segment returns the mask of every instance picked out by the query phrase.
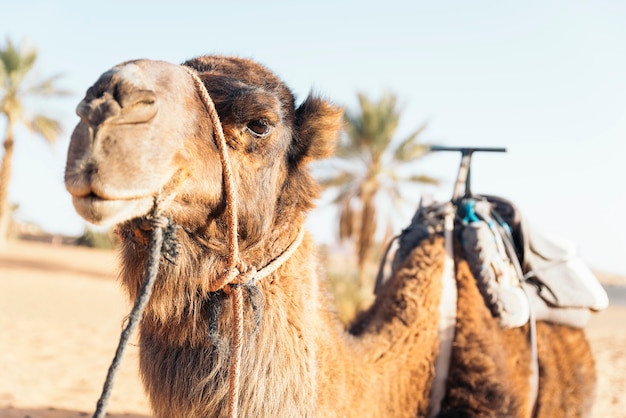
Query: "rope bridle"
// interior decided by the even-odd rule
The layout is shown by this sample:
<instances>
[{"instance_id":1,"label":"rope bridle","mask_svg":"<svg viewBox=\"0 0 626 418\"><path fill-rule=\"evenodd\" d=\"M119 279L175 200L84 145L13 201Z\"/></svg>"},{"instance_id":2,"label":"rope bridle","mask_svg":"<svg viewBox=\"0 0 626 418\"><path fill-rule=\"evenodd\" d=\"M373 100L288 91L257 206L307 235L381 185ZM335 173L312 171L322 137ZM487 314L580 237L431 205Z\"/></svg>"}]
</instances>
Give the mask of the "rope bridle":
<instances>
[{"instance_id":1,"label":"rope bridle","mask_svg":"<svg viewBox=\"0 0 626 418\"><path fill-rule=\"evenodd\" d=\"M205 86L193 68L182 66L192 79L209 116L213 128L215 141L218 151L222 168L226 210L228 251L226 267L223 273L209 289L210 293L222 290L232 298L232 309L234 328L230 349L228 412L229 417L234 418L238 416L239 393L242 347L244 328L242 287L252 285L276 271L296 250L302 241L305 232L302 228L293 242L276 258L260 270L244 264L240 258L238 236L237 199L227 147L222 125L213 102ZM161 213L163 206L158 200L149 218L152 224L152 232L145 278L137 298L129 316L127 326L123 329L114 358L108 372L93 418L104 418L112 390L113 381L122 361L128 341L137 327L151 295L158 271L158 267L163 246L168 244L164 242L164 233L170 221ZM170 195L167 200L172 200Z\"/></svg>"}]
</instances>

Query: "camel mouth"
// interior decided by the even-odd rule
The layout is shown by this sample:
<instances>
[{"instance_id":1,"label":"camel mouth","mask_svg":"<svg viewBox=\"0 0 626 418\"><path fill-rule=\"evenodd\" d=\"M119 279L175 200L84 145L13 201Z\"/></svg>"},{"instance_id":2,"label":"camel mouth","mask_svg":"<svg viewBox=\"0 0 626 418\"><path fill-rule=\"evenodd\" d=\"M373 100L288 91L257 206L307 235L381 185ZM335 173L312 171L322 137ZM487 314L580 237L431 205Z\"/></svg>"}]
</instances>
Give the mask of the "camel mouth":
<instances>
[{"instance_id":1,"label":"camel mouth","mask_svg":"<svg viewBox=\"0 0 626 418\"><path fill-rule=\"evenodd\" d=\"M109 199L103 198L94 193L82 196L72 196L72 202L77 213L84 219L92 224L104 226L111 226L124 221L143 216L149 213L154 204L154 198L151 196L145 196L127 199Z\"/></svg>"}]
</instances>

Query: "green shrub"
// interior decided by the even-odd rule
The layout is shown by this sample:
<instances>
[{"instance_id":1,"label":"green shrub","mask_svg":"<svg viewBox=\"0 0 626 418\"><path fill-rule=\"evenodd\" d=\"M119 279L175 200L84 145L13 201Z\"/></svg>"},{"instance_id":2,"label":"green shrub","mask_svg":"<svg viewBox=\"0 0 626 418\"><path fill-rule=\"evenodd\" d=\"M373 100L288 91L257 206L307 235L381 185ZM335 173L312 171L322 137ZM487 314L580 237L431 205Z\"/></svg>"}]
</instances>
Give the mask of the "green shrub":
<instances>
[{"instance_id":1,"label":"green shrub","mask_svg":"<svg viewBox=\"0 0 626 418\"><path fill-rule=\"evenodd\" d=\"M362 288L360 283L359 274L356 264L356 255L348 253L332 253L330 247L326 246L321 247L320 257L339 315L344 324L349 324L359 311L366 309L370 306L374 299L374 291L375 279L378 272L380 261L383 257L386 246L378 244L374 247L372 261L367 265Z\"/></svg>"},{"instance_id":2,"label":"green shrub","mask_svg":"<svg viewBox=\"0 0 626 418\"><path fill-rule=\"evenodd\" d=\"M119 244L119 240L112 230L96 231L88 227L87 227L81 236L77 240L77 245L89 247L93 248L106 249L111 249L115 248Z\"/></svg>"},{"instance_id":3,"label":"green shrub","mask_svg":"<svg viewBox=\"0 0 626 418\"><path fill-rule=\"evenodd\" d=\"M327 276L330 287L333 294L336 307L339 313L340 318L344 324L350 323L355 316L362 302L357 270L355 269L349 269L344 266L332 265L327 265Z\"/></svg>"}]
</instances>

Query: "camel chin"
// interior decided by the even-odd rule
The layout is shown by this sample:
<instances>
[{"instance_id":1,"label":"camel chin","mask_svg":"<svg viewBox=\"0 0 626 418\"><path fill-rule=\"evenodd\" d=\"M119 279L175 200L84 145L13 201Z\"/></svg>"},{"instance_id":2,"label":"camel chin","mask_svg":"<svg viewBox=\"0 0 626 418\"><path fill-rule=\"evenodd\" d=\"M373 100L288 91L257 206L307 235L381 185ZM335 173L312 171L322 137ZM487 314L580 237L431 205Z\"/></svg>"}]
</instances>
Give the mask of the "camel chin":
<instances>
[{"instance_id":1,"label":"camel chin","mask_svg":"<svg viewBox=\"0 0 626 418\"><path fill-rule=\"evenodd\" d=\"M113 226L122 222L147 215L154 205L154 198L149 196L133 199L115 200L107 199L103 199L93 195L83 197L75 196L72 199L74 207L79 215L87 221L93 224L103 226Z\"/></svg>"}]
</instances>

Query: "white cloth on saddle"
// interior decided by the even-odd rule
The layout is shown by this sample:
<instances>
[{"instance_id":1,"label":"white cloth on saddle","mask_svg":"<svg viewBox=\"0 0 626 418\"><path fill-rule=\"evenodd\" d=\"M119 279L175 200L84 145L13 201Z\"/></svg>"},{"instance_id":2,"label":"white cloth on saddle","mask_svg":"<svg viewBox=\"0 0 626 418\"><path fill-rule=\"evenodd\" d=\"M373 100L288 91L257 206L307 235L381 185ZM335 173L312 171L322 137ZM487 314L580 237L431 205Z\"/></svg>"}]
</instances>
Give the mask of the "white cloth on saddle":
<instances>
[{"instance_id":1,"label":"white cloth on saddle","mask_svg":"<svg viewBox=\"0 0 626 418\"><path fill-rule=\"evenodd\" d=\"M543 321L561 324L577 328L583 328L587 325L592 313L588 308L555 308L548 305L538 294L535 286L527 282L523 283L530 304L535 315L535 319L539 321Z\"/></svg>"},{"instance_id":2,"label":"white cloth on saddle","mask_svg":"<svg viewBox=\"0 0 626 418\"><path fill-rule=\"evenodd\" d=\"M557 236L539 233L525 224L525 240L527 244L524 254L524 260L529 270L525 277L542 283L536 293L550 306L562 308L584 308L596 311L602 310L608 307L609 302L607 293L593 273L581 259L577 253L575 245Z\"/></svg>"}]
</instances>

